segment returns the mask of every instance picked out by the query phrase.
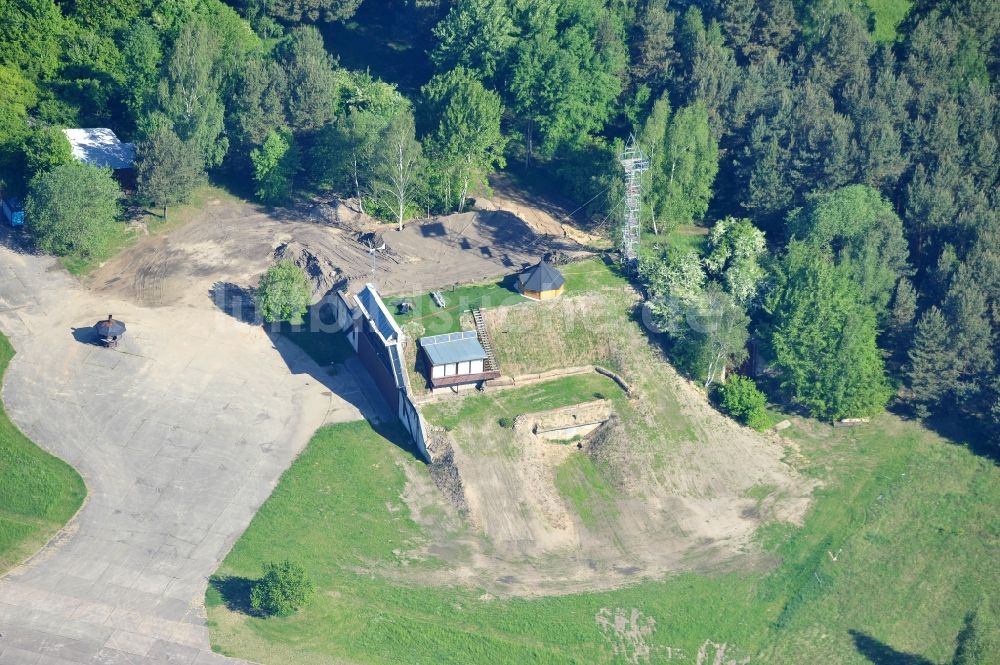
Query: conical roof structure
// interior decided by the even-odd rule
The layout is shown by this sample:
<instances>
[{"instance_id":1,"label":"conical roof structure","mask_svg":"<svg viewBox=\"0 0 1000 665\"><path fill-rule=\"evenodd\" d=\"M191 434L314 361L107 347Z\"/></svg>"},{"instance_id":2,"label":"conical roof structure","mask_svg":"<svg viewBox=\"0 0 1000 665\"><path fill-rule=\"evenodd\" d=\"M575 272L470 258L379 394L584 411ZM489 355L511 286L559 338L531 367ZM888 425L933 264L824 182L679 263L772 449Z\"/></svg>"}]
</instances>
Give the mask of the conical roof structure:
<instances>
[{"instance_id":1,"label":"conical roof structure","mask_svg":"<svg viewBox=\"0 0 1000 665\"><path fill-rule=\"evenodd\" d=\"M100 336L107 338L111 337L120 336L126 331L126 327L124 323L114 319L109 313L108 318L97 322L94 326Z\"/></svg>"},{"instance_id":2,"label":"conical roof structure","mask_svg":"<svg viewBox=\"0 0 1000 665\"><path fill-rule=\"evenodd\" d=\"M553 291L560 289L565 283L563 275L554 267L544 261L540 261L539 263L523 272L517 277L522 291L538 292Z\"/></svg>"}]
</instances>

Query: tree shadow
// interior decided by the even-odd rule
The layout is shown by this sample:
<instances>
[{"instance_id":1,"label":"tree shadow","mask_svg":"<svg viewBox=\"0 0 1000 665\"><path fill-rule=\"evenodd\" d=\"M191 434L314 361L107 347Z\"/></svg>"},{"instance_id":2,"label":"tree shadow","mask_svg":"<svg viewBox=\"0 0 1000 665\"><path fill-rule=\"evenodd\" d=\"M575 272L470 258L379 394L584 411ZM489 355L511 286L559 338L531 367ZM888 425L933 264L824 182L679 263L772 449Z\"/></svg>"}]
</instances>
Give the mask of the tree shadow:
<instances>
[{"instance_id":1,"label":"tree shadow","mask_svg":"<svg viewBox=\"0 0 1000 665\"><path fill-rule=\"evenodd\" d=\"M244 323L255 325L261 324L262 320L257 312L253 289L248 287L243 287L233 283L219 281L214 284L209 291L209 296L214 304L222 311L235 319Z\"/></svg>"},{"instance_id":2,"label":"tree shadow","mask_svg":"<svg viewBox=\"0 0 1000 665\"><path fill-rule=\"evenodd\" d=\"M232 611L258 617L264 616L262 612L254 611L250 604L251 590L256 580L237 576L214 576L209 579L209 585L218 592L226 608Z\"/></svg>"},{"instance_id":3,"label":"tree shadow","mask_svg":"<svg viewBox=\"0 0 1000 665\"><path fill-rule=\"evenodd\" d=\"M875 665L936 665L934 662L920 656L899 651L861 632L852 629L848 631L852 638L857 651Z\"/></svg>"},{"instance_id":4,"label":"tree shadow","mask_svg":"<svg viewBox=\"0 0 1000 665\"><path fill-rule=\"evenodd\" d=\"M26 255L39 255L41 254L34 245L31 237L24 227L11 227L1 215L0 218L0 245L17 254Z\"/></svg>"},{"instance_id":5,"label":"tree shadow","mask_svg":"<svg viewBox=\"0 0 1000 665\"><path fill-rule=\"evenodd\" d=\"M990 460L996 465L1000 465L1000 440L981 421L960 412L956 407L944 413L935 414L922 421L925 426L948 440L965 447L975 454Z\"/></svg>"}]
</instances>

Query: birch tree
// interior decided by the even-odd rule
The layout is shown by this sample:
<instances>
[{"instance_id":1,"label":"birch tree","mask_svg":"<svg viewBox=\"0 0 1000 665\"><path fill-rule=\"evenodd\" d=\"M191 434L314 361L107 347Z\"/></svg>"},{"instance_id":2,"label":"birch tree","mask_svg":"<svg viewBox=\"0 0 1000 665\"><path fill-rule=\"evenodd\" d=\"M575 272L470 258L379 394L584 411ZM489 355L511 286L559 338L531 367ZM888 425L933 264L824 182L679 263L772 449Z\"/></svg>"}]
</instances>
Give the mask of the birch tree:
<instances>
[{"instance_id":1,"label":"birch tree","mask_svg":"<svg viewBox=\"0 0 1000 665\"><path fill-rule=\"evenodd\" d=\"M413 116L409 110L403 110L396 115L382 134L374 168L373 188L376 198L384 205L391 210L396 218L399 230L403 228L408 206L414 202L420 187L420 177L423 165L421 146L416 139Z\"/></svg>"}]
</instances>

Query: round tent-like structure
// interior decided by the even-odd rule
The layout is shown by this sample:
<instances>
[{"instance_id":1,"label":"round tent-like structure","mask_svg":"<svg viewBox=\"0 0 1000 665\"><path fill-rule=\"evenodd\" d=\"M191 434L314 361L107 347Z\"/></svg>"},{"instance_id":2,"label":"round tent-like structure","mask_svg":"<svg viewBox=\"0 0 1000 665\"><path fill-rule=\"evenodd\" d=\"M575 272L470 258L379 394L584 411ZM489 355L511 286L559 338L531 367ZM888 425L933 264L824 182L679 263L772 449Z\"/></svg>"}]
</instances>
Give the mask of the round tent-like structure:
<instances>
[{"instance_id":1,"label":"round tent-like structure","mask_svg":"<svg viewBox=\"0 0 1000 665\"><path fill-rule=\"evenodd\" d=\"M562 274L555 268L543 260L518 275L518 286L521 293L526 297L536 300L546 300L556 298L563 293L565 286L565 280Z\"/></svg>"},{"instance_id":2,"label":"round tent-like structure","mask_svg":"<svg viewBox=\"0 0 1000 665\"><path fill-rule=\"evenodd\" d=\"M103 345L107 347L116 347L126 330L126 325L122 322L114 319L109 313L108 318L97 322L94 327Z\"/></svg>"}]
</instances>

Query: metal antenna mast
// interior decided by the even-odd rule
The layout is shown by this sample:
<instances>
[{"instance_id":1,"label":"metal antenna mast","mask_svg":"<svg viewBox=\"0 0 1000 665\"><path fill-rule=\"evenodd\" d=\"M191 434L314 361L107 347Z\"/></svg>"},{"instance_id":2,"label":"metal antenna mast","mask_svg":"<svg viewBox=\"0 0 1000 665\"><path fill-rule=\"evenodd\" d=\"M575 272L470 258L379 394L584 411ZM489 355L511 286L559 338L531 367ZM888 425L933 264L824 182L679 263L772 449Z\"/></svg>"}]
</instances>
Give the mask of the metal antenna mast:
<instances>
[{"instance_id":1,"label":"metal antenna mast","mask_svg":"<svg viewBox=\"0 0 1000 665\"><path fill-rule=\"evenodd\" d=\"M641 215L641 174L649 168L650 164L633 134L630 138L620 157L620 162L624 169L626 178L625 186L624 205L625 211L621 249L623 265L630 270L636 267L640 237Z\"/></svg>"}]
</instances>

